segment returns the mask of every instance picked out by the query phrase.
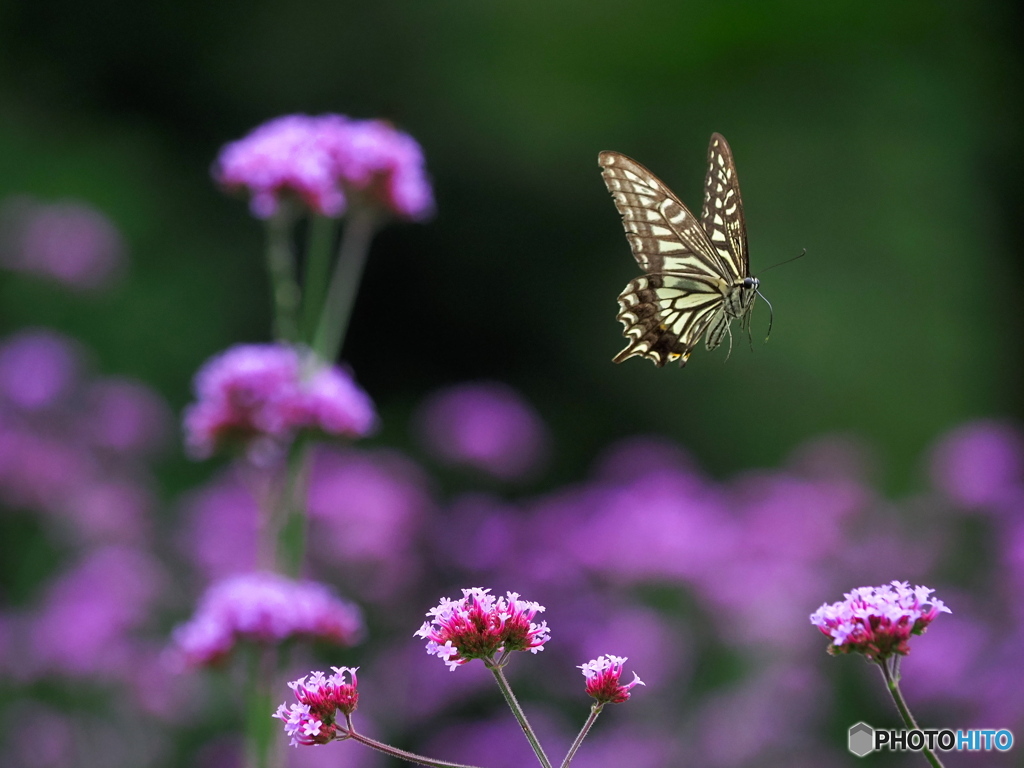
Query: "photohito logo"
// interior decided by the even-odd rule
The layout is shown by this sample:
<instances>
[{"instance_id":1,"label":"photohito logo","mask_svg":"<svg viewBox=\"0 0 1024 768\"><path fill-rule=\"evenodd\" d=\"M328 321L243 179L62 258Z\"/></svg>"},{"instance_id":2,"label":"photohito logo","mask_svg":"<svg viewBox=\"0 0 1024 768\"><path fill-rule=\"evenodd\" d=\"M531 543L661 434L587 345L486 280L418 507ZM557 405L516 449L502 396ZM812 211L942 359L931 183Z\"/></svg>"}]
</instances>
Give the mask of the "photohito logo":
<instances>
[{"instance_id":1,"label":"photohito logo","mask_svg":"<svg viewBox=\"0 0 1024 768\"><path fill-rule=\"evenodd\" d=\"M848 730L848 750L860 758L874 751L884 749L896 751L920 751L924 749L947 751L1007 751L1013 746L1014 738L1012 732L1006 729L974 729L966 730L934 729L892 730L876 729L864 722L859 722Z\"/></svg>"}]
</instances>

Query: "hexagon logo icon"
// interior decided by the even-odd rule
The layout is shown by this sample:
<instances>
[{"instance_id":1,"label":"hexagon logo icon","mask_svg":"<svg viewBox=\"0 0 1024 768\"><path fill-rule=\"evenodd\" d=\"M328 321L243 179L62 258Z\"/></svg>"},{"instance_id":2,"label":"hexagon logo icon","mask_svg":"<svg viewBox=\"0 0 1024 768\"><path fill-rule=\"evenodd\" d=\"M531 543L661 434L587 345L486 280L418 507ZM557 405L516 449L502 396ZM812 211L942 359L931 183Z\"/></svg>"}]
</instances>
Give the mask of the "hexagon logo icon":
<instances>
[{"instance_id":1,"label":"hexagon logo icon","mask_svg":"<svg viewBox=\"0 0 1024 768\"><path fill-rule=\"evenodd\" d=\"M853 754L859 757L863 757L870 753L874 750L873 743L873 737L874 729L869 725L863 722L859 722L848 729L848 750Z\"/></svg>"}]
</instances>

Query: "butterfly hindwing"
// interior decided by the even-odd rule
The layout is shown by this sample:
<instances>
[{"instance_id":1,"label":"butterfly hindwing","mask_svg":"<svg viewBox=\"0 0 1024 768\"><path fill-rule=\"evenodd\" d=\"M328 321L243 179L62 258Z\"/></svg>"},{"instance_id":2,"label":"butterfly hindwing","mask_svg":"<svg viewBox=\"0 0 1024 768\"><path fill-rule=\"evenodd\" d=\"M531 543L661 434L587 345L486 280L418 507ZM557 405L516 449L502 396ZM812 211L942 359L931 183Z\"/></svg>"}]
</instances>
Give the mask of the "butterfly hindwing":
<instances>
[{"instance_id":1,"label":"butterfly hindwing","mask_svg":"<svg viewBox=\"0 0 1024 768\"><path fill-rule=\"evenodd\" d=\"M731 149L723 136L714 132L709 143L708 160L701 223L722 262L727 265L733 279L741 279L749 275L749 266L745 224L738 178Z\"/></svg>"},{"instance_id":2,"label":"butterfly hindwing","mask_svg":"<svg viewBox=\"0 0 1024 768\"><path fill-rule=\"evenodd\" d=\"M684 365L705 330L724 317L722 294L713 278L694 273L664 273L646 275L632 280L618 298L620 309L617 317L623 323L625 335L630 342L613 360L618 363L636 355L652 360L659 368L674 360Z\"/></svg>"},{"instance_id":3,"label":"butterfly hindwing","mask_svg":"<svg viewBox=\"0 0 1024 768\"><path fill-rule=\"evenodd\" d=\"M601 152L599 158L604 180L622 217L625 231L635 258L644 272L657 273L669 271L695 271L710 275L722 275L727 266L697 219L655 175L639 163L617 152Z\"/></svg>"}]
</instances>

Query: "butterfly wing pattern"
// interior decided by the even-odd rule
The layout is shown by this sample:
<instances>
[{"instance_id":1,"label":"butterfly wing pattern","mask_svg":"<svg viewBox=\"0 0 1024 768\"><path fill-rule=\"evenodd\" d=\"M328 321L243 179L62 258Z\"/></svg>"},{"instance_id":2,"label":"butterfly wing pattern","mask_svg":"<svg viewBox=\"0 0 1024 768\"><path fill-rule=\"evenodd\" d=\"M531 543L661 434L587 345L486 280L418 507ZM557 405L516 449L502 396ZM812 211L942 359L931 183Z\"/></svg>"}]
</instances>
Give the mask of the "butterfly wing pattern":
<instances>
[{"instance_id":1,"label":"butterfly wing pattern","mask_svg":"<svg viewBox=\"0 0 1024 768\"><path fill-rule=\"evenodd\" d=\"M682 367L705 332L707 349L715 349L728 334L731 340L730 322L738 317L746 321L756 295L758 280L749 276L746 235L738 180L730 148L723 136L716 133L711 137L702 216L699 221L657 176L635 161L617 152L600 152L599 159L603 177L623 221L623 225L635 259L645 274L631 281L617 299L621 308L617 316L623 325L628 344L612 361L619 363L633 356L647 357L659 367L677 360Z\"/></svg>"}]
</instances>

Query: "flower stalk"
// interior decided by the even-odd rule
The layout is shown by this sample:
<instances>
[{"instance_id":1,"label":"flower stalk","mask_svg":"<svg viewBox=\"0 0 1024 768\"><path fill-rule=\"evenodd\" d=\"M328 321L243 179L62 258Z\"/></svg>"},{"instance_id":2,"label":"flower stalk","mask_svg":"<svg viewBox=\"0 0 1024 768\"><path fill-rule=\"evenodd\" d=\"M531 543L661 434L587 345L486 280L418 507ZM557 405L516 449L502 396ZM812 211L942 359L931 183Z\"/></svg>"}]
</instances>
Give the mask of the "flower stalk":
<instances>
[{"instance_id":1,"label":"flower stalk","mask_svg":"<svg viewBox=\"0 0 1024 768\"><path fill-rule=\"evenodd\" d=\"M519 723L534 752L543 768L552 768L551 762L544 751L522 708L512 690L503 671L503 658L497 662L486 663L491 671L506 702Z\"/></svg>"},{"instance_id":2,"label":"flower stalk","mask_svg":"<svg viewBox=\"0 0 1024 768\"><path fill-rule=\"evenodd\" d=\"M561 764L560 768L569 768L571 762L582 743L599 716L605 705L601 702L595 702L592 706L588 717L574 741L567 752L566 756Z\"/></svg>"},{"instance_id":3,"label":"flower stalk","mask_svg":"<svg viewBox=\"0 0 1024 768\"><path fill-rule=\"evenodd\" d=\"M267 220L267 248L266 255L272 293L274 338L291 343L297 341L299 333L298 316L301 294L296 275L296 261L291 242L291 228L294 218L288 205L284 205L271 217Z\"/></svg>"},{"instance_id":4,"label":"flower stalk","mask_svg":"<svg viewBox=\"0 0 1024 768\"><path fill-rule=\"evenodd\" d=\"M348 212L337 259L312 343L313 350L323 360L332 361L337 358L345 338L355 299L372 239L380 220L379 213L369 206L355 204Z\"/></svg>"},{"instance_id":5,"label":"flower stalk","mask_svg":"<svg viewBox=\"0 0 1024 768\"><path fill-rule=\"evenodd\" d=\"M899 685L900 678L899 667L900 656L877 661L888 690L908 730L921 730L903 698ZM924 745L921 750L925 757L933 768L943 768L943 764L933 750Z\"/></svg>"}]
</instances>

